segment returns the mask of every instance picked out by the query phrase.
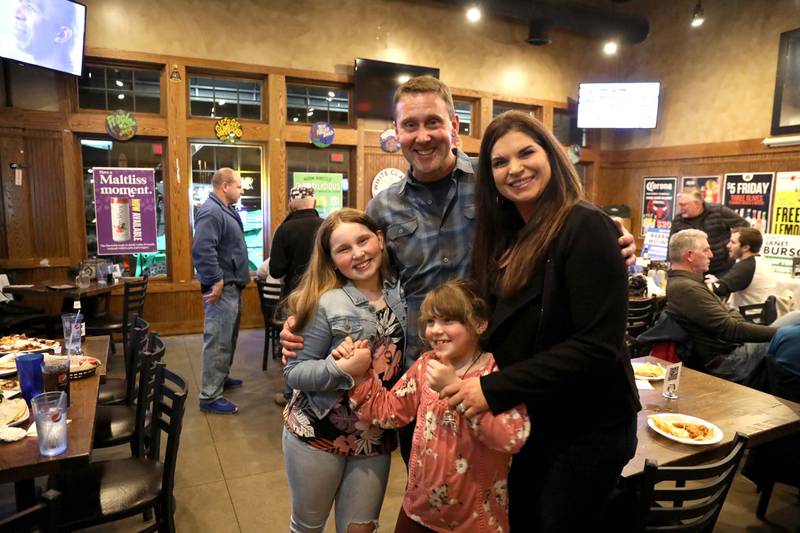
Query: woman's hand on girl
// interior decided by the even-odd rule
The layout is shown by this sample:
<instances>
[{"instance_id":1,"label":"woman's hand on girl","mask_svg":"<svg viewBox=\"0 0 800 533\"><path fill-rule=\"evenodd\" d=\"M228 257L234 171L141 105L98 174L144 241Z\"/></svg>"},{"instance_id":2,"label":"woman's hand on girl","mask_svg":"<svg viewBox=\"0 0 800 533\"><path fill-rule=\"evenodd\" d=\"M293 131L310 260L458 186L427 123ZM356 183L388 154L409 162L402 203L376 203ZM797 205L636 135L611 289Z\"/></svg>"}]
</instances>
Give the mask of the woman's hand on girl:
<instances>
[{"instance_id":1,"label":"woman's hand on girl","mask_svg":"<svg viewBox=\"0 0 800 533\"><path fill-rule=\"evenodd\" d=\"M355 347L355 344L351 337L347 336L340 344L331 351L331 355L337 360L350 358L353 354L353 351Z\"/></svg>"},{"instance_id":2,"label":"woman's hand on girl","mask_svg":"<svg viewBox=\"0 0 800 533\"><path fill-rule=\"evenodd\" d=\"M284 323L282 329L279 334L280 342L282 349L282 364L285 365L287 359L296 357L296 352L302 349L304 345L304 341L303 337L296 334L292 331L295 325L295 317L291 314Z\"/></svg>"},{"instance_id":3,"label":"woman's hand on girl","mask_svg":"<svg viewBox=\"0 0 800 533\"><path fill-rule=\"evenodd\" d=\"M460 380L445 387L440 393L440 398L449 397L448 404L466 417L473 417L489 410L489 407L481 387L479 377L467 378L469 379Z\"/></svg>"},{"instance_id":4,"label":"woman's hand on girl","mask_svg":"<svg viewBox=\"0 0 800 533\"><path fill-rule=\"evenodd\" d=\"M454 368L448 363L443 363L434 359L430 359L427 364L426 373L427 382L430 388L435 392L439 392L446 386L458 381Z\"/></svg>"}]
</instances>

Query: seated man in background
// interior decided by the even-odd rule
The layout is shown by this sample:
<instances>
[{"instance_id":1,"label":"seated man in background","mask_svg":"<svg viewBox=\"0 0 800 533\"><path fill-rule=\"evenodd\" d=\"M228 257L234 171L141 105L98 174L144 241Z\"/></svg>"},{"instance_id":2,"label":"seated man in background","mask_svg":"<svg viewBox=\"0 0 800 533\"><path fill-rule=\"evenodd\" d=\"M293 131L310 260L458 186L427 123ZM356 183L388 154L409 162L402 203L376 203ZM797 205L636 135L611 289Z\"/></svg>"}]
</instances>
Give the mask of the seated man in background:
<instances>
[{"instance_id":1,"label":"seated man in background","mask_svg":"<svg viewBox=\"0 0 800 533\"><path fill-rule=\"evenodd\" d=\"M754 228L746 227L732 229L730 241L727 246L730 258L738 260L730 270L716 281L712 280L712 287L715 294L725 300L730 294L730 301L731 307L738 310L739 306L764 303L768 297L777 293L777 283L768 261L759 254L762 245L763 239L760 231Z\"/></svg>"},{"instance_id":2,"label":"seated man in background","mask_svg":"<svg viewBox=\"0 0 800 533\"><path fill-rule=\"evenodd\" d=\"M668 275L666 312L689 334L693 342L692 359L694 366L702 366L709 374L738 383L747 385L752 382L761 362L766 355L769 343L780 326L800 322L800 312L788 313L769 326L753 324L746 321L737 311L730 309L705 286L703 277L713 256L705 232L693 229L680 231L672 236L669 243L669 259L673 265Z\"/></svg>"}]
</instances>

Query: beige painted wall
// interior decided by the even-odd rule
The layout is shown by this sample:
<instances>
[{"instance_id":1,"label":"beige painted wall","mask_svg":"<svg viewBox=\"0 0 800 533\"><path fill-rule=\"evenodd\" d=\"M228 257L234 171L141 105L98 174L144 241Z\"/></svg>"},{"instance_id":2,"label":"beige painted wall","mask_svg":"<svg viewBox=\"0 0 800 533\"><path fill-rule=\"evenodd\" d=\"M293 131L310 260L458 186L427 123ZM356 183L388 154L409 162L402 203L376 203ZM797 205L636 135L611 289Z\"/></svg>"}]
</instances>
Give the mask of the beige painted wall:
<instances>
[{"instance_id":1,"label":"beige painted wall","mask_svg":"<svg viewBox=\"0 0 800 533\"><path fill-rule=\"evenodd\" d=\"M588 73L602 68L607 60L585 54L585 46L596 46L593 42L578 36L560 35L549 47L534 47L524 42L527 32L525 25L487 18L478 27L468 24L460 9L431 2L392 0L243 0L233 1L205 0L88 0L87 44L91 46L214 59L329 72L351 72L354 59L359 57L439 67L443 81L453 86L562 101L576 92L577 83Z\"/></svg>"},{"instance_id":2,"label":"beige painted wall","mask_svg":"<svg viewBox=\"0 0 800 533\"><path fill-rule=\"evenodd\" d=\"M627 149L705 143L766 137L770 129L780 33L800 28L800 0L703 0L706 22L699 29L690 28L689 22L696 0L662 0L646 2L632 2L627 11L645 14L650 19L651 33L643 44L623 50L614 69L623 80L660 80L662 84L661 111L657 129L604 135L603 144L605 148Z\"/></svg>"}]
</instances>

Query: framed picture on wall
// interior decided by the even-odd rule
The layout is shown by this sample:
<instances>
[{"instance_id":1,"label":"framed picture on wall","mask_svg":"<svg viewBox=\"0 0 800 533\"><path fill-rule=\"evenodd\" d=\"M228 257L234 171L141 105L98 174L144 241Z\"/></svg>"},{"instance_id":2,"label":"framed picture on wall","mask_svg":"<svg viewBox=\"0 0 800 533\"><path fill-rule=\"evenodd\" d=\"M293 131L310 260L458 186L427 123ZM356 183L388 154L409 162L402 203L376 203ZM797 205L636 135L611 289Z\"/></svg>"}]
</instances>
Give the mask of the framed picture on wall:
<instances>
[{"instance_id":1,"label":"framed picture on wall","mask_svg":"<svg viewBox=\"0 0 800 533\"><path fill-rule=\"evenodd\" d=\"M794 133L800 133L800 28L780 34L780 41L775 91L774 96L771 135Z\"/></svg>"}]
</instances>

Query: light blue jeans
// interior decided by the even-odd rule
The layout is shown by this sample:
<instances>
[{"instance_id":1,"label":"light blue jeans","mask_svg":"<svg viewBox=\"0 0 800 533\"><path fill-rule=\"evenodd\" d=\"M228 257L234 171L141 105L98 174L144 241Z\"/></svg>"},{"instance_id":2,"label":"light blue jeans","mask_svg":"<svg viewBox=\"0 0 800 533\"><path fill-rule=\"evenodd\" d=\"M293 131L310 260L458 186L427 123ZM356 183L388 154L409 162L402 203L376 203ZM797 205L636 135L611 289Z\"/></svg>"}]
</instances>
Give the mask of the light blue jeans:
<instances>
[{"instance_id":1,"label":"light blue jeans","mask_svg":"<svg viewBox=\"0 0 800 533\"><path fill-rule=\"evenodd\" d=\"M373 523L375 532L388 480L390 464L390 454L367 457L361 456L342 456L313 448L283 429L283 450L292 501L292 510L290 526L290 533L318 533L323 531L332 506L335 501L335 521L337 533L345 533L349 524Z\"/></svg>"},{"instance_id":2,"label":"light blue jeans","mask_svg":"<svg viewBox=\"0 0 800 533\"><path fill-rule=\"evenodd\" d=\"M224 285L220 300L215 304L204 303L204 343L202 353L202 382L199 398L200 404L208 404L222 397L224 381L228 376L237 344L241 312L241 289L234 284Z\"/></svg>"}]
</instances>

